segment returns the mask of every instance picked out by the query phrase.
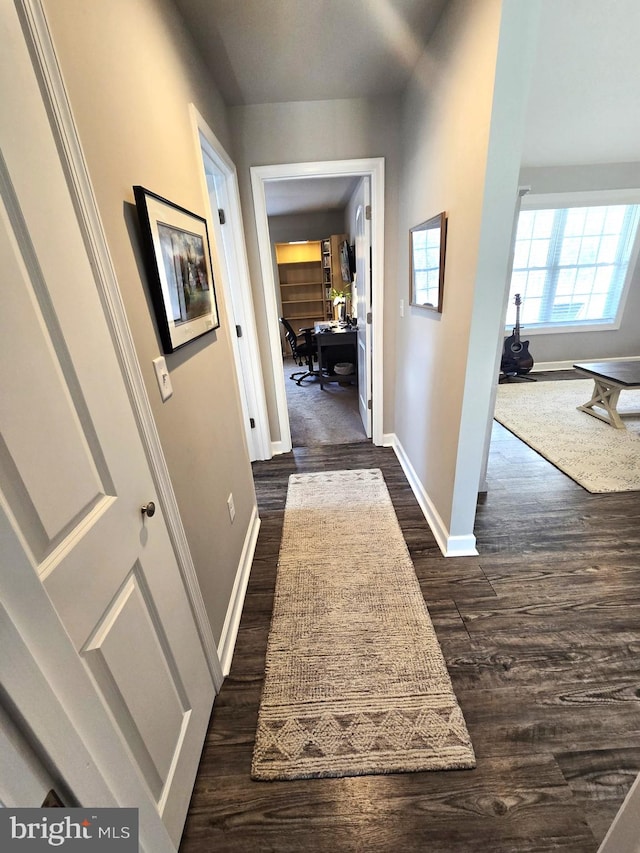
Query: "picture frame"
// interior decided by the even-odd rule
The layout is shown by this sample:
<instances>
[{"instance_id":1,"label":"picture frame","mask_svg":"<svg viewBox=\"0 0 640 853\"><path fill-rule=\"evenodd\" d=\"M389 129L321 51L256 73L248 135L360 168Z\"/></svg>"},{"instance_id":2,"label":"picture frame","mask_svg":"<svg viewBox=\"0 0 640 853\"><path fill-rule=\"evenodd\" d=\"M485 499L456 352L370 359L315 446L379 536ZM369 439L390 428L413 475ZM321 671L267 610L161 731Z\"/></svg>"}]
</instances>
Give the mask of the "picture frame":
<instances>
[{"instance_id":1,"label":"picture frame","mask_svg":"<svg viewBox=\"0 0 640 853\"><path fill-rule=\"evenodd\" d=\"M207 225L204 218L141 186L133 186L134 196L141 227L144 254L153 306L164 353L170 353L220 326Z\"/></svg>"},{"instance_id":2,"label":"picture frame","mask_svg":"<svg viewBox=\"0 0 640 853\"><path fill-rule=\"evenodd\" d=\"M442 212L410 229L410 305L439 313L443 312L444 290L444 279L447 221L446 212Z\"/></svg>"},{"instance_id":3,"label":"picture frame","mask_svg":"<svg viewBox=\"0 0 640 853\"><path fill-rule=\"evenodd\" d=\"M350 248L347 240L343 240L340 245L339 250L340 264L342 280L347 283L351 283L353 279L351 268L350 252Z\"/></svg>"}]
</instances>

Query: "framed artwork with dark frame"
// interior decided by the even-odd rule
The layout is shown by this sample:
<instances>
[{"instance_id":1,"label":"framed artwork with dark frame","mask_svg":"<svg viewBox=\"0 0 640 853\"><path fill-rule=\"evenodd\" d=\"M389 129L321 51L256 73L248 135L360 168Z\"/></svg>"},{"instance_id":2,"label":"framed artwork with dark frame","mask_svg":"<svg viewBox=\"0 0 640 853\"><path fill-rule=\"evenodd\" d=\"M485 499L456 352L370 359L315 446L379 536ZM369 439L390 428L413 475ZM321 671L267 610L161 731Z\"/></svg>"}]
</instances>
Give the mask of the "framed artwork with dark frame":
<instances>
[{"instance_id":1,"label":"framed artwork with dark frame","mask_svg":"<svg viewBox=\"0 0 640 853\"><path fill-rule=\"evenodd\" d=\"M164 352L169 353L220 326L215 290L207 226L205 219L140 186L133 186L134 194L142 231L143 244L151 294Z\"/></svg>"},{"instance_id":2,"label":"framed artwork with dark frame","mask_svg":"<svg viewBox=\"0 0 640 853\"><path fill-rule=\"evenodd\" d=\"M447 222L446 214L443 212L410 229L410 305L442 313L444 290L444 270Z\"/></svg>"}]
</instances>

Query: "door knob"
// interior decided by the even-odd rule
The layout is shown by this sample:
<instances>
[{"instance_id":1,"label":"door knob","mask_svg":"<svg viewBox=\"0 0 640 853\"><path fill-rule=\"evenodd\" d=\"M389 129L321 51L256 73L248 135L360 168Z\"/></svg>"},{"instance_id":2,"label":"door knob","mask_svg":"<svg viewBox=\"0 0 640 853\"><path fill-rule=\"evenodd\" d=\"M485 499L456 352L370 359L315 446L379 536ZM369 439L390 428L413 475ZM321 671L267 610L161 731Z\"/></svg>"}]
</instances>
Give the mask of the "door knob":
<instances>
[{"instance_id":1,"label":"door knob","mask_svg":"<svg viewBox=\"0 0 640 853\"><path fill-rule=\"evenodd\" d=\"M145 515L150 518L154 515L156 510L155 503L151 501L141 507L141 511L142 515Z\"/></svg>"}]
</instances>

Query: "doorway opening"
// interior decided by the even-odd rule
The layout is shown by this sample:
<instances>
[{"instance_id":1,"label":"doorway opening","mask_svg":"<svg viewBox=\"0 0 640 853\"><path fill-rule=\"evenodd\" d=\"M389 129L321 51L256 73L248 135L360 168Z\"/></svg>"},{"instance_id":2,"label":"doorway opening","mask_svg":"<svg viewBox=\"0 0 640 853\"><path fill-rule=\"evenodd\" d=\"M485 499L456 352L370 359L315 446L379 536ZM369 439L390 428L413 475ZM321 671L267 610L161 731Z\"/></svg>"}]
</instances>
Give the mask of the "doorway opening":
<instances>
[{"instance_id":1,"label":"doorway opening","mask_svg":"<svg viewBox=\"0 0 640 853\"><path fill-rule=\"evenodd\" d=\"M367 440L368 413L362 418L359 411L357 356L357 296L359 283L356 279L354 242L355 208L361 192L360 182L369 178L343 177L270 182L265 189L270 240L275 254L275 276L285 389L292 447L303 447L321 444L345 444Z\"/></svg>"},{"instance_id":2,"label":"doorway opening","mask_svg":"<svg viewBox=\"0 0 640 853\"><path fill-rule=\"evenodd\" d=\"M275 247L276 243L316 239L319 244L333 236L345 238L341 242L354 247L355 271L351 312L355 320L353 364L357 364L357 383L351 421L356 432L350 433L344 425L337 435L358 435L358 441L371 437L375 444L382 444L382 336L384 232L384 159L371 159L256 167L251 169L255 213L263 281L279 434L279 440L272 441L273 453L286 452L292 448L292 411L298 407L295 401L303 391L324 394L324 402L347 387L338 381L327 384L321 389L310 386L318 380L312 376L298 385L288 378L299 367L283 361L291 352L284 348L281 318L285 312L283 301ZM314 416L308 392L302 400L308 428ZM306 321L331 322L326 315L314 317L321 309L319 304ZM342 205L327 205L327 197L342 192ZM315 230L311 229L309 204L315 206ZM295 444L310 441L309 434L296 437ZM295 325L300 318L294 318L294 329L297 333L301 324ZM324 442L333 441L325 432ZM298 427L294 422L294 435Z\"/></svg>"}]
</instances>

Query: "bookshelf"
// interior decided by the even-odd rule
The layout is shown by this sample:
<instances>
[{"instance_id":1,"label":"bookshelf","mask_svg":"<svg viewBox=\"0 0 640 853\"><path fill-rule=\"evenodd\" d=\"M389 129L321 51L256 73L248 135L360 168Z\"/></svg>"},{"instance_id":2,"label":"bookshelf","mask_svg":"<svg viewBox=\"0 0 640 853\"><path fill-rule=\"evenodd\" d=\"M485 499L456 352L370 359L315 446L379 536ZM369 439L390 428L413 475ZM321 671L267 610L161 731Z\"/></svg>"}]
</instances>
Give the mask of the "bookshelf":
<instances>
[{"instance_id":1,"label":"bookshelf","mask_svg":"<svg viewBox=\"0 0 640 853\"><path fill-rule=\"evenodd\" d=\"M311 327L317 322L334 320L334 307L330 292L333 287L340 290L346 287L342 280L340 269L339 247L346 235L333 235L324 240L299 243L276 243L275 247L279 281L281 315L288 320L296 333L302 328Z\"/></svg>"},{"instance_id":2,"label":"bookshelf","mask_svg":"<svg viewBox=\"0 0 640 853\"><path fill-rule=\"evenodd\" d=\"M323 281L321 250L321 241L310 241L302 244L281 243L276 245L276 256L278 270L280 293L281 313L291 324L296 333L301 328L310 327L315 323L326 319L325 292Z\"/></svg>"}]
</instances>

